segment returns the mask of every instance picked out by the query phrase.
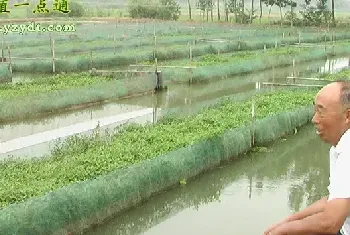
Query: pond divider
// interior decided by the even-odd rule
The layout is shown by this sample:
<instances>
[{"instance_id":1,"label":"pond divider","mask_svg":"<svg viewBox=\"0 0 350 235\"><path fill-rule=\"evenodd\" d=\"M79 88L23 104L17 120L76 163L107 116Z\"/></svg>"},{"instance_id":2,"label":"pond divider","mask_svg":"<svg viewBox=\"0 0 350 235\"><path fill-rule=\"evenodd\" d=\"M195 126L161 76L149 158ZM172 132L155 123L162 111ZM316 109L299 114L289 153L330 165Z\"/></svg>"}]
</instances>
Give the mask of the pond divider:
<instances>
[{"instance_id":1,"label":"pond divider","mask_svg":"<svg viewBox=\"0 0 350 235\"><path fill-rule=\"evenodd\" d=\"M46 235L53 234L58 235L79 234L92 226L102 223L107 219L138 204L153 195L176 185L181 181L194 177L201 173L219 165L225 161L233 159L249 151L252 147L272 141L288 134L294 133L295 129L307 124L311 120L313 113L312 106L303 106L287 112L280 112L262 119L253 120L253 129L250 124L236 128L227 130L223 133L209 138L203 139L186 147L178 149L157 157L126 168L114 171L91 180L83 181L50 192L43 196L29 198L21 203L9 205L0 211L0 234L31 235ZM251 116L255 117L254 105ZM254 136L254 142L252 145L252 132Z\"/></svg>"}]
</instances>

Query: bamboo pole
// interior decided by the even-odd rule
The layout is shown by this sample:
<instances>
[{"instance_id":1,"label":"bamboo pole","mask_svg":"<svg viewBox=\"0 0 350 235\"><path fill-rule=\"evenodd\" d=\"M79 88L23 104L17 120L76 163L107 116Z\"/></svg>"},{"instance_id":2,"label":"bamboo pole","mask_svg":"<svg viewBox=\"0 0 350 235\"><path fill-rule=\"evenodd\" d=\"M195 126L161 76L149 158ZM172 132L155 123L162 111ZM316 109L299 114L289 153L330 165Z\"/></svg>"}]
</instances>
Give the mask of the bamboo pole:
<instances>
[{"instance_id":1,"label":"bamboo pole","mask_svg":"<svg viewBox=\"0 0 350 235\"><path fill-rule=\"evenodd\" d=\"M289 84L277 83L265 82L260 83L263 85L279 86L288 86L303 87L315 87L319 88L324 86L322 85L316 85L300 84Z\"/></svg>"},{"instance_id":2,"label":"bamboo pole","mask_svg":"<svg viewBox=\"0 0 350 235\"><path fill-rule=\"evenodd\" d=\"M307 78L292 76L288 76L287 79L301 80L312 81L318 81L331 82L330 80L317 78Z\"/></svg>"},{"instance_id":3,"label":"bamboo pole","mask_svg":"<svg viewBox=\"0 0 350 235\"><path fill-rule=\"evenodd\" d=\"M177 68L190 69L194 69L198 67L193 66L156 66L159 68ZM135 65L136 64L132 64L128 66L133 67L152 67L155 65L145 65L141 64Z\"/></svg>"}]
</instances>

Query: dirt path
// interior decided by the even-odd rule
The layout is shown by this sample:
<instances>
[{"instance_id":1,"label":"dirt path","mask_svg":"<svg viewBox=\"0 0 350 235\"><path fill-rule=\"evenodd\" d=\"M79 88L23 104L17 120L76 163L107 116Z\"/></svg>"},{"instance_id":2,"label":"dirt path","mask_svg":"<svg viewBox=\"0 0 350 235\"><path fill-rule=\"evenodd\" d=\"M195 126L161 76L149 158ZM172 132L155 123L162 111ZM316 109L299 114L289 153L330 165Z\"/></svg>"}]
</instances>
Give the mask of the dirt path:
<instances>
[{"instance_id":1,"label":"dirt path","mask_svg":"<svg viewBox=\"0 0 350 235\"><path fill-rule=\"evenodd\" d=\"M147 19L135 19L124 17L123 18L117 17L105 17L75 18L51 18L40 17L36 18L32 18L12 19L3 19L1 20L1 24L22 23L35 21L36 22L49 22L47 23L56 22L62 22L66 21L80 23L131 23L158 22L162 22L161 20Z\"/></svg>"}]
</instances>

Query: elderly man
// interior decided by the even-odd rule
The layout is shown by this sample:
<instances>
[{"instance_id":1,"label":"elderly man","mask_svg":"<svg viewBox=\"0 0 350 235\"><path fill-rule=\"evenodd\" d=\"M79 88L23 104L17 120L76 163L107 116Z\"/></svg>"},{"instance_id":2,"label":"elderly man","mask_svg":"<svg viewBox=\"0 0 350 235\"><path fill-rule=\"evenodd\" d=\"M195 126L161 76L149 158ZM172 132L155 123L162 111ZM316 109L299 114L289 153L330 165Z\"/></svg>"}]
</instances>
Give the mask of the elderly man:
<instances>
[{"instance_id":1,"label":"elderly man","mask_svg":"<svg viewBox=\"0 0 350 235\"><path fill-rule=\"evenodd\" d=\"M350 218L349 214L350 210L350 129L350 81L338 81L329 84L322 88L318 93L315 99L315 112L312 121L316 128L317 135L324 141L332 145L329 153L330 157L330 183L328 187L329 196L323 198L301 211L293 214L289 216L280 222L268 228L263 235L314 235L327 234L350 235Z\"/></svg>"}]
</instances>

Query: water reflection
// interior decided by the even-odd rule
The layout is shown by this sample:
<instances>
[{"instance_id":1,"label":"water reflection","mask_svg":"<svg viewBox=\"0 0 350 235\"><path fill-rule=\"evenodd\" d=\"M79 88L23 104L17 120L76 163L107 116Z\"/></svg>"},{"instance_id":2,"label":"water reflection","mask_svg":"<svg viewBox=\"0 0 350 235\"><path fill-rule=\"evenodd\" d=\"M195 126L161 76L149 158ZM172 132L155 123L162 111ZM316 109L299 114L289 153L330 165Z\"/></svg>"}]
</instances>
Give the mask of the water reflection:
<instances>
[{"instance_id":1,"label":"water reflection","mask_svg":"<svg viewBox=\"0 0 350 235\"><path fill-rule=\"evenodd\" d=\"M270 224L275 222L293 211L297 211L326 194L326 188L328 184L328 145L322 143L315 134L313 128L309 126L294 136L288 137L286 141L281 140L269 147L272 152L251 154L204 174L189 182L183 187L178 187L154 197L145 203L111 220L102 226L89 231L86 235L143 234L177 234L181 233L202 234L260 234ZM255 226L251 226L253 221Z\"/></svg>"},{"instance_id":2,"label":"water reflection","mask_svg":"<svg viewBox=\"0 0 350 235\"><path fill-rule=\"evenodd\" d=\"M350 58L334 58L336 59L328 60L326 61L325 65L319 68L318 72L321 73L329 73L333 74L345 68L350 67Z\"/></svg>"}]
</instances>

